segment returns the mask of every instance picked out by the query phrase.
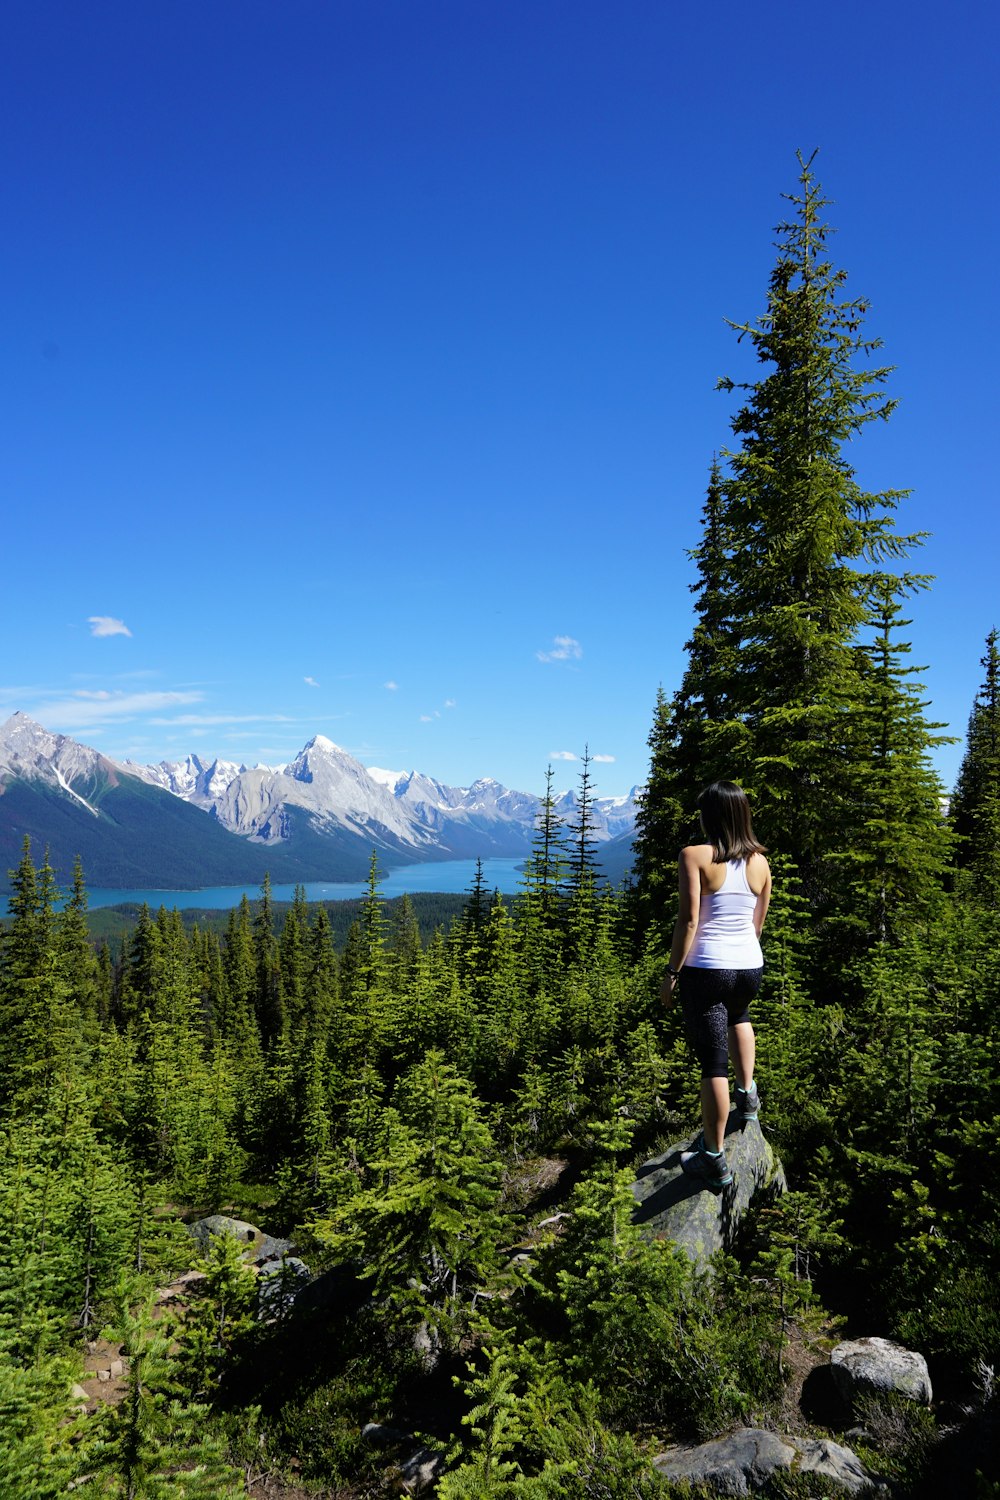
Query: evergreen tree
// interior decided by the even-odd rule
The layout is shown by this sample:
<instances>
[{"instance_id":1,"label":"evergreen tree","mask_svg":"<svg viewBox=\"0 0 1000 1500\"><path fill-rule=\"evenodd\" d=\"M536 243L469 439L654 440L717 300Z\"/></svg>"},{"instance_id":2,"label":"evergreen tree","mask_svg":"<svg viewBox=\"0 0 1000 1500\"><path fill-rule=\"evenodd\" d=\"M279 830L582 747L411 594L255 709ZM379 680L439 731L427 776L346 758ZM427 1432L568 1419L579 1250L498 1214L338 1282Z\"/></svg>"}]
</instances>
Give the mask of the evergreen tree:
<instances>
[{"instance_id":1,"label":"evergreen tree","mask_svg":"<svg viewBox=\"0 0 1000 1500\"><path fill-rule=\"evenodd\" d=\"M592 760L589 753L589 746L585 746L582 758L574 817L569 830L571 845L571 857L569 886L572 895L587 886L593 887L598 868L595 852L594 830L596 825L594 812L595 788L590 771Z\"/></svg>"},{"instance_id":2,"label":"evergreen tree","mask_svg":"<svg viewBox=\"0 0 1000 1500\"><path fill-rule=\"evenodd\" d=\"M959 841L955 853L956 863L971 872L976 898L996 909L1000 904L1000 648L995 628L988 635L982 663L985 675L970 715L965 752L951 802L951 819Z\"/></svg>"},{"instance_id":3,"label":"evergreen tree","mask_svg":"<svg viewBox=\"0 0 1000 1500\"><path fill-rule=\"evenodd\" d=\"M76 1070L82 1062L84 1027L80 1008L74 1005L70 981L57 944L54 908L57 892L47 852L38 871L32 863L29 839L25 839L23 855L17 870L10 872L13 890L10 900L11 919L0 954L0 1022L4 1029L5 1048L0 1063L0 1114L5 1103L16 1111L40 1107L57 1072Z\"/></svg>"},{"instance_id":4,"label":"evergreen tree","mask_svg":"<svg viewBox=\"0 0 1000 1500\"><path fill-rule=\"evenodd\" d=\"M326 1036L339 1001L339 972L331 925L326 907L319 903L315 909L309 937L309 972L308 1027L314 1033Z\"/></svg>"},{"instance_id":5,"label":"evergreen tree","mask_svg":"<svg viewBox=\"0 0 1000 1500\"><path fill-rule=\"evenodd\" d=\"M362 953L361 970L359 976L360 986L373 1005L386 973L386 948L387 944L385 910L380 888L380 873L378 865L377 852L373 849L371 854L366 894L363 900L360 921L362 941Z\"/></svg>"},{"instance_id":6,"label":"evergreen tree","mask_svg":"<svg viewBox=\"0 0 1000 1500\"><path fill-rule=\"evenodd\" d=\"M560 909L560 892L568 866L567 830L556 812L553 790L554 772L550 763L545 772L545 792L541 799L533 837L531 855L525 871L528 894L534 897L544 924L551 927L557 921Z\"/></svg>"},{"instance_id":7,"label":"evergreen tree","mask_svg":"<svg viewBox=\"0 0 1000 1500\"><path fill-rule=\"evenodd\" d=\"M274 934L274 919L269 875L265 875L257 911L252 922L256 973L256 1013L261 1038L265 1047L269 1047L279 1039L284 1031L286 1020L278 947Z\"/></svg>"},{"instance_id":8,"label":"evergreen tree","mask_svg":"<svg viewBox=\"0 0 1000 1500\"><path fill-rule=\"evenodd\" d=\"M127 1369L124 1398L118 1406L105 1408L87 1457L95 1494L115 1500L234 1500L245 1491L239 1475L225 1457L225 1444L207 1429L208 1407L171 1400L167 1392L176 1382L176 1364L168 1331L153 1321L151 1298L133 1307L123 1291L116 1321L109 1332L121 1345Z\"/></svg>"},{"instance_id":9,"label":"evergreen tree","mask_svg":"<svg viewBox=\"0 0 1000 1500\"><path fill-rule=\"evenodd\" d=\"M108 1023L112 1014L114 991L114 967L109 945L106 938L101 944L97 954L95 983L95 995L98 1019L102 1026Z\"/></svg>"},{"instance_id":10,"label":"evergreen tree","mask_svg":"<svg viewBox=\"0 0 1000 1500\"><path fill-rule=\"evenodd\" d=\"M159 996L163 988L164 968L161 948L162 930L152 916L148 904L143 902L138 920L129 940L128 969L129 992L134 998L137 1011L151 1013L155 1010Z\"/></svg>"},{"instance_id":11,"label":"evergreen tree","mask_svg":"<svg viewBox=\"0 0 1000 1500\"><path fill-rule=\"evenodd\" d=\"M68 1361L56 1358L40 1360L25 1369L0 1352L0 1493L12 1500L55 1500L66 1495L78 1470L78 1458L73 1446L80 1436L75 1413L70 1406L70 1367Z\"/></svg>"},{"instance_id":12,"label":"evergreen tree","mask_svg":"<svg viewBox=\"0 0 1000 1500\"><path fill-rule=\"evenodd\" d=\"M294 1033L300 1033L305 1023L308 1008L308 924L303 892L301 900L297 899L285 916L279 941L279 963L285 1016ZM296 892L302 892L301 886L296 886Z\"/></svg>"},{"instance_id":13,"label":"evergreen tree","mask_svg":"<svg viewBox=\"0 0 1000 1500\"><path fill-rule=\"evenodd\" d=\"M88 1021L96 1020L98 1008L98 981L97 964L90 940L87 922L87 897L81 861L78 857L74 862L71 893L56 921L56 947L64 979L70 999L82 1018Z\"/></svg>"},{"instance_id":14,"label":"evergreen tree","mask_svg":"<svg viewBox=\"0 0 1000 1500\"><path fill-rule=\"evenodd\" d=\"M904 554L917 538L896 535L891 516L903 492L864 493L843 450L871 421L887 419L895 405L882 391L891 370L864 366L880 343L861 332L867 304L863 299L844 300L845 272L834 267L825 249L831 230L821 219L826 202L807 162L803 161L793 219L778 226L778 258L770 280L766 313L758 322L731 325L750 342L767 374L742 388L748 396L732 423L741 447L726 455L732 471L722 486L731 554L726 594L740 649L727 684L727 712L720 724L708 725L708 743L722 735L729 755L737 755L736 775L747 787L773 838L810 874L828 851L829 826L846 823L862 768L848 762L844 733L859 695L854 644L869 621L868 568Z\"/></svg>"},{"instance_id":15,"label":"evergreen tree","mask_svg":"<svg viewBox=\"0 0 1000 1500\"><path fill-rule=\"evenodd\" d=\"M940 892L948 852L941 783L927 760L927 748L949 742L933 732L943 726L926 722L914 674L921 669L902 665L911 648L898 633L912 622L900 619L898 580L878 574L873 577L870 590L875 634L870 644L860 645L861 698L853 715L852 754L868 770L856 794L852 843L840 852L844 883L855 883L858 893L849 916L864 942L898 939L906 925L917 921Z\"/></svg>"},{"instance_id":16,"label":"evergreen tree","mask_svg":"<svg viewBox=\"0 0 1000 1500\"><path fill-rule=\"evenodd\" d=\"M377 1291L409 1321L426 1324L432 1346L448 1345L460 1335L475 1291L495 1266L501 1222L496 1206L499 1167L491 1136L470 1086L440 1052L431 1051L397 1086L389 1129L387 1153L370 1162L370 1186L348 1199L331 1219L314 1224L313 1232L343 1255L360 1258Z\"/></svg>"},{"instance_id":17,"label":"evergreen tree","mask_svg":"<svg viewBox=\"0 0 1000 1500\"><path fill-rule=\"evenodd\" d=\"M881 669L862 647L896 621L897 599L926 580L887 569L920 539L895 532L892 515L904 491L863 491L847 458L847 445L872 422L888 418L895 404L883 392L890 369L869 364L880 343L862 331L867 302L845 297L846 274L828 256L824 199L809 162L802 160L798 192L789 196L795 216L778 226L777 256L764 315L756 322L731 324L765 368L759 379L740 386L745 398L731 425L740 446L723 454L728 471L713 470L698 561L698 618L683 687L669 708L659 702L653 738L654 759L641 818L638 861L640 913L655 918L654 892L665 845L680 843L699 787L722 775L745 787L770 847L794 860L816 915L861 924L873 905L866 871L844 879L843 851L860 848L881 824L882 860L896 837L905 842L916 778L927 787L926 752L935 740L895 664L899 646L883 647ZM877 810L867 795L878 745L878 718L895 748L883 765ZM859 736L859 714L865 721L869 738Z\"/></svg>"},{"instance_id":18,"label":"evergreen tree","mask_svg":"<svg viewBox=\"0 0 1000 1500\"><path fill-rule=\"evenodd\" d=\"M224 1232L212 1236L200 1267L205 1279L196 1284L177 1333L177 1382L187 1399L206 1400L214 1397L228 1370L249 1347L256 1325L257 1277L243 1259L240 1244L233 1235Z\"/></svg>"},{"instance_id":19,"label":"evergreen tree","mask_svg":"<svg viewBox=\"0 0 1000 1500\"><path fill-rule=\"evenodd\" d=\"M523 872L523 891L518 904L518 945L521 962L521 978L527 995L537 996L556 986L563 967L563 935L565 902L562 887L568 867L567 831L556 811L552 787L554 773L550 764L546 772L546 788L538 812L531 853Z\"/></svg>"},{"instance_id":20,"label":"evergreen tree","mask_svg":"<svg viewBox=\"0 0 1000 1500\"><path fill-rule=\"evenodd\" d=\"M669 944L669 933L676 896L676 863L678 850L685 841L682 834L684 822L683 798L690 795L692 777L685 781L674 762L677 745L676 721L671 705L661 684L657 692L652 725L647 741L650 752L650 764L647 779L638 797L633 854L633 883L630 893L634 932L640 947L652 938L665 949Z\"/></svg>"},{"instance_id":21,"label":"evergreen tree","mask_svg":"<svg viewBox=\"0 0 1000 1500\"><path fill-rule=\"evenodd\" d=\"M244 894L238 909L231 909L227 921L224 949L224 966L230 1002L236 1012L251 1013L255 1008L257 984L253 923L249 902Z\"/></svg>"}]
</instances>

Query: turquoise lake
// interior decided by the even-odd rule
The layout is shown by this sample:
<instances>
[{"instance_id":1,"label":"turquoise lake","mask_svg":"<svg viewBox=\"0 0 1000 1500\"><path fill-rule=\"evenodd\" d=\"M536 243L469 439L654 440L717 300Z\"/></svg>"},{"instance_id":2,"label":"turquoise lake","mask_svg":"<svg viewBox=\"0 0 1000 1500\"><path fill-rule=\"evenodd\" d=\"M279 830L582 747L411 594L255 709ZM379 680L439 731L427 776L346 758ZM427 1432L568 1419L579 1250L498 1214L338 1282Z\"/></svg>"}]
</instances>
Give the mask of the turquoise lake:
<instances>
[{"instance_id":1,"label":"turquoise lake","mask_svg":"<svg viewBox=\"0 0 1000 1500\"><path fill-rule=\"evenodd\" d=\"M184 909L227 909L238 905L244 894L252 901L259 896L259 885L213 887L191 890L170 890L88 889L88 906L93 909L126 903ZM470 888L476 872L476 860L458 860L419 863L385 872L380 883L381 894L387 898L419 892L459 893ZM488 891L498 889L504 894L512 894L519 888L524 860L520 857L482 860L483 875ZM366 894L367 881L350 882L304 882L304 887L308 901L326 901L357 898ZM294 894L294 884L272 885L272 898L277 901L292 901Z\"/></svg>"}]
</instances>

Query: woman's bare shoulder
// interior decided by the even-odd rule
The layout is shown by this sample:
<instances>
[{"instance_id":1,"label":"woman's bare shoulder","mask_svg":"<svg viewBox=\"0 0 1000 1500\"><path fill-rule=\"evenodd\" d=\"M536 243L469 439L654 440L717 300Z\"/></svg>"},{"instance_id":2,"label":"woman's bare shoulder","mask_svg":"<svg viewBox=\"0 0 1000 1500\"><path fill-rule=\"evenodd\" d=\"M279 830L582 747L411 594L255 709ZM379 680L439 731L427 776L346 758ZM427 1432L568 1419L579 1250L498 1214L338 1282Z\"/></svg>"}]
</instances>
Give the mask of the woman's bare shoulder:
<instances>
[{"instance_id":1,"label":"woman's bare shoulder","mask_svg":"<svg viewBox=\"0 0 1000 1500\"><path fill-rule=\"evenodd\" d=\"M706 867L712 863L713 855L713 845L703 843L685 846L680 852L679 858L681 863L693 864L702 867Z\"/></svg>"},{"instance_id":2,"label":"woman's bare shoulder","mask_svg":"<svg viewBox=\"0 0 1000 1500\"><path fill-rule=\"evenodd\" d=\"M752 888L759 892L771 878L770 868L766 858L761 852L755 852L748 859L746 863L746 873Z\"/></svg>"}]
</instances>

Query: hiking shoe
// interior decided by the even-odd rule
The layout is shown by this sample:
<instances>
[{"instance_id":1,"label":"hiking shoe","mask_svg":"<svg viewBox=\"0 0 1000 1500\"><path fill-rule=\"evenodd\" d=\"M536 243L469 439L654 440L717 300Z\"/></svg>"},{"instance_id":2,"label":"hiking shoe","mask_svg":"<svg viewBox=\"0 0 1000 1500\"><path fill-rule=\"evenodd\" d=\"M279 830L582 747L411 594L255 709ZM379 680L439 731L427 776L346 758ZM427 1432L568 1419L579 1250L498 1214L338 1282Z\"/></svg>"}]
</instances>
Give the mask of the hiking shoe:
<instances>
[{"instance_id":1,"label":"hiking shoe","mask_svg":"<svg viewBox=\"0 0 1000 1500\"><path fill-rule=\"evenodd\" d=\"M684 1172L690 1176L701 1179L712 1187L721 1188L733 1182L733 1176L724 1151L717 1156L708 1153L700 1145L696 1148L681 1153L681 1165Z\"/></svg>"},{"instance_id":2,"label":"hiking shoe","mask_svg":"<svg viewBox=\"0 0 1000 1500\"><path fill-rule=\"evenodd\" d=\"M753 1083L749 1091L737 1086L735 1090L734 1105L737 1118L745 1121L758 1118L760 1103L760 1098L756 1083Z\"/></svg>"}]
</instances>

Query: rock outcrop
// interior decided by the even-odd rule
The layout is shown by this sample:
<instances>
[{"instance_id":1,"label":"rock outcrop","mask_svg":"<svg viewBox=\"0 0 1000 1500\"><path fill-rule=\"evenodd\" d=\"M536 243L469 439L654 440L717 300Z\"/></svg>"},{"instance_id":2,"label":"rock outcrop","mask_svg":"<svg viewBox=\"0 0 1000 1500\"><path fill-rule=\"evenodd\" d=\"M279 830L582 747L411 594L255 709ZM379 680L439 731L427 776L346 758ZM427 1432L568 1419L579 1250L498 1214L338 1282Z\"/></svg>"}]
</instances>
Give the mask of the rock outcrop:
<instances>
[{"instance_id":1,"label":"rock outcrop","mask_svg":"<svg viewBox=\"0 0 1000 1500\"><path fill-rule=\"evenodd\" d=\"M443 1454L422 1446L414 1447L418 1440L411 1434L386 1424L367 1423L362 1430L362 1439L369 1445L385 1449L394 1454L399 1474L399 1486L403 1493L416 1496L424 1495L432 1489L443 1470L445 1461Z\"/></svg>"},{"instance_id":2,"label":"rock outcrop","mask_svg":"<svg viewBox=\"0 0 1000 1500\"><path fill-rule=\"evenodd\" d=\"M222 1234L228 1234L240 1244L245 1260L260 1266L269 1261L282 1261L292 1249L290 1241L271 1237L250 1223L215 1213L188 1226L189 1232L196 1241L202 1254L207 1255L211 1239Z\"/></svg>"},{"instance_id":3,"label":"rock outcrop","mask_svg":"<svg viewBox=\"0 0 1000 1500\"><path fill-rule=\"evenodd\" d=\"M786 1190L783 1169L756 1121L740 1121L733 1110L726 1129L725 1150L734 1174L733 1184L719 1191L682 1172L681 1152L690 1148L690 1139L670 1146L664 1153L646 1162L639 1170L633 1192L637 1200L634 1221L650 1238L671 1238L696 1264L703 1264L715 1251L731 1249L738 1225L754 1196L763 1191L774 1193Z\"/></svg>"},{"instance_id":4,"label":"rock outcrop","mask_svg":"<svg viewBox=\"0 0 1000 1500\"><path fill-rule=\"evenodd\" d=\"M844 1342L835 1347L831 1355L831 1368L837 1391L848 1404L852 1406L857 1396L894 1393L919 1403L931 1404L932 1389L926 1361L922 1355L884 1338L869 1337Z\"/></svg>"},{"instance_id":5,"label":"rock outcrop","mask_svg":"<svg viewBox=\"0 0 1000 1500\"><path fill-rule=\"evenodd\" d=\"M285 1318L296 1303L301 1292L310 1286L313 1278L308 1266L300 1259L287 1255L278 1262L268 1262L261 1270L258 1285L258 1310L261 1317L267 1320Z\"/></svg>"},{"instance_id":6,"label":"rock outcrop","mask_svg":"<svg viewBox=\"0 0 1000 1500\"><path fill-rule=\"evenodd\" d=\"M777 1435L763 1429L743 1428L725 1437L694 1448L672 1448L654 1460L654 1467L667 1479L707 1487L711 1493L721 1496L743 1496L766 1489L775 1473L780 1470L812 1474L849 1493L859 1491L872 1483L872 1478L852 1451L831 1441Z\"/></svg>"},{"instance_id":7,"label":"rock outcrop","mask_svg":"<svg viewBox=\"0 0 1000 1500\"><path fill-rule=\"evenodd\" d=\"M242 1249L244 1259L258 1275L257 1313L260 1319L267 1321L286 1317L303 1294L309 1292L315 1279L309 1267L300 1259L291 1254L293 1248L290 1241L270 1236L248 1222L216 1214L199 1220L188 1227L203 1256L207 1256L213 1239L221 1235L230 1235ZM201 1273L195 1272L188 1275L200 1279Z\"/></svg>"}]
</instances>

